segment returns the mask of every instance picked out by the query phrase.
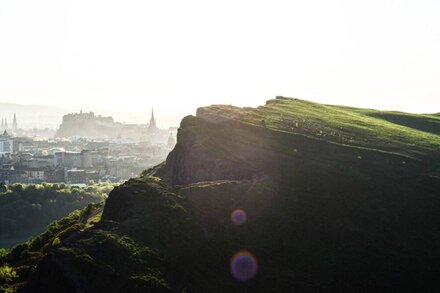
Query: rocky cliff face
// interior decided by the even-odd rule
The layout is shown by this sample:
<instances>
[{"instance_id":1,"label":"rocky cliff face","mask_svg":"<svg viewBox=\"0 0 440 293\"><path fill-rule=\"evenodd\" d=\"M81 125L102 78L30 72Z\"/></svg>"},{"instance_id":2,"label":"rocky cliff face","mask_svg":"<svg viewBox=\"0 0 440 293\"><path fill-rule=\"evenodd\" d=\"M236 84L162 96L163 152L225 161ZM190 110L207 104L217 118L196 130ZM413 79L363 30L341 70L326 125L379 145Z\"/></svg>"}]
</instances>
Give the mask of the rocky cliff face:
<instances>
[{"instance_id":1,"label":"rocky cliff face","mask_svg":"<svg viewBox=\"0 0 440 293\"><path fill-rule=\"evenodd\" d=\"M257 129L232 120L216 121L206 120L202 117L185 117L178 132L178 143L169 156L164 167L158 174L162 177L168 177L170 185L182 185L204 181L221 180L237 180L257 178L265 175L276 168L279 160L277 152L270 147L270 133L262 129Z\"/></svg>"}]
</instances>

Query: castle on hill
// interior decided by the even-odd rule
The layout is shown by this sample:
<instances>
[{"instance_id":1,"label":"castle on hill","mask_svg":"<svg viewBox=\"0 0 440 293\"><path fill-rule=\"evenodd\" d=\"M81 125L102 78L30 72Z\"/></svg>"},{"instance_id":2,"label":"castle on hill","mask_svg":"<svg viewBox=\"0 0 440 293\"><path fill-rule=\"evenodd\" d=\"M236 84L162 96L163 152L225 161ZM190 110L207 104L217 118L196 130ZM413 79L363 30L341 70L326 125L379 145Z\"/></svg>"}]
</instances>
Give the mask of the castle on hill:
<instances>
[{"instance_id":1,"label":"castle on hill","mask_svg":"<svg viewBox=\"0 0 440 293\"><path fill-rule=\"evenodd\" d=\"M114 123L113 117L110 116L106 117L100 116L102 115L96 116L93 112L83 113L81 110L80 113L70 113L66 115L63 116L63 123L67 122L72 123L79 122L81 123L85 121L94 121L102 123L107 123L111 124Z\"/></svg>"},{"instance_id":2,"label":"castle on hill","mask_svg":"<svg viewBox=\"0 0 440 293\"><path fill-rule=\"evenodd\" d=\"M61 124L56 134L56 137L83 137L106 138L110 138L115 135L113 134L118 132L121 127L120 123L115 123L112 117L97 116L92 112L85 113L81 111L78 113L70 113L63 116Z\"/></svg>"},{"instance_id":3,"label":"castle on hill","mask_svg":"<svg viewBox=\"0 0 440 293\"><path fill-rule=\"evenodd\" d=\"M140 139L154 142L157 141L162 141L167 142L170 132L166 129L160 129L157 125L157 121L155 116L154 109L152 109L150 118L148 124L125 124L114 121L113 117L96 116L93 112L88 112L70 113L63 116L62 122L56 134L56 137L62 137L66 138L73 137L104 138L110 139L115 138L120 139L125 138Z\"/></svg>"}]
</instances>

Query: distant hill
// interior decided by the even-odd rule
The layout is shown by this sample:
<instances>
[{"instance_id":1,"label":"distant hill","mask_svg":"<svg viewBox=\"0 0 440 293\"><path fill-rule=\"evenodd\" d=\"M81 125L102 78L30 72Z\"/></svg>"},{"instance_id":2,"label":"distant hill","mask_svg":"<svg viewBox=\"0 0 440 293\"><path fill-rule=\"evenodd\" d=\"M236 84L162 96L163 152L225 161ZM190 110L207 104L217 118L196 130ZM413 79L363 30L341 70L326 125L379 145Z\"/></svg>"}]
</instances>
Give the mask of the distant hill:
<instances>
[{"instance_id":1,"label":"distant hill","mask_svg":"<svg viewBox=\"0 0 440 293\"><path fill-rule=\"evenodd\" d=\"M438 272L440 268L440 196L440 136L435 129L440 120L436 115L416 115L319 104L295 99L278 97L257 108L243 108L221 105L199 108L196 116L187 116L181 121L177 144L164 163L112 190L103 208L97 205L70 216L51 226L45 234L17 247L0 260L18 274L18 278L8 281L6 286L28 292L344 292L435 292L438 287Z\"/></svg>"}]
</instances>

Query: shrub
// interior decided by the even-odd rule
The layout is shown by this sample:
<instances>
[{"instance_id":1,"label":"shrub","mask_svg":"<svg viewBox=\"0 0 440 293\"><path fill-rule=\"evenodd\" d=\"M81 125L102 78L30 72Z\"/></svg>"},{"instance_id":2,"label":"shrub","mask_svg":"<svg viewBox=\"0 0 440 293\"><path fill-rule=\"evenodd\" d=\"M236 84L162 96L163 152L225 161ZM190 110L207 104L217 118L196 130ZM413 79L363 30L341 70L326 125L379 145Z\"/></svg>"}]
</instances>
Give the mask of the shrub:
<instances>
[{"instance_id":1,"label":"shrub","mask_svg":"<svg viewBox=\"0 0 440 293\"><path fill-rule=\"evenodd\" d=\"M0 268L0 285L6 284L11 282L13 279L17 278L17 275L15 271L10 267L6 265L1 267Z\"/></svg>"},{"instance_id":2,"label":"shrub","mask_svg":"<svg viewBox=\"0 0 440 293\"><path fill-rule=\"evenodd\" d=\"M60 239L57 237L52 241L52 246L55 247L60 245L61 243Z\"/></svg>"},{"instance_id":3,"label":"shrub","mask_svg":"<svg viewBox=\"0 0 440 293\"><path fill-rule=\"evenodd\" d=\"M8 253L8 251L6 249L0 248L0 264L3 258L5 258L5 257Z\"/></svg>"}]
</instances>

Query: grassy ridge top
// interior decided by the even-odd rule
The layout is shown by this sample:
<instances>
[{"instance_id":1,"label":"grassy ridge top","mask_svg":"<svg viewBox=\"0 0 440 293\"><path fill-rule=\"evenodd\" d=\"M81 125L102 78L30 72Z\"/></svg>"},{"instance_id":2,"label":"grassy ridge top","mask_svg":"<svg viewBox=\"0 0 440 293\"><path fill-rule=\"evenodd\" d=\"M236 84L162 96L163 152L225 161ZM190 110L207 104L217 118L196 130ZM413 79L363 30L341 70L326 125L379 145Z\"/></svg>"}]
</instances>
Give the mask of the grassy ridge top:
<instances>
[{"instance_id":1,"label":"grassy ridge top","mask_svg":"<svg viewBox=\"0 0 440 293\"><path fill-rule=\"evenodd\" d=\"M223 106L217 105L209 107L211 112L215 112L218 115L274 130L304 135L334 142L343 145L349 145L396 153L416 158L421 158L434 155L438 156L440 148L440 117L434 114L428 115L422 115L397 112L373 110L331 105L325 105L297 99L279 97L267 101L266 105L255 108L237 108L230 106Z\"/></svg>"}]
</instances>

